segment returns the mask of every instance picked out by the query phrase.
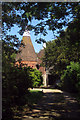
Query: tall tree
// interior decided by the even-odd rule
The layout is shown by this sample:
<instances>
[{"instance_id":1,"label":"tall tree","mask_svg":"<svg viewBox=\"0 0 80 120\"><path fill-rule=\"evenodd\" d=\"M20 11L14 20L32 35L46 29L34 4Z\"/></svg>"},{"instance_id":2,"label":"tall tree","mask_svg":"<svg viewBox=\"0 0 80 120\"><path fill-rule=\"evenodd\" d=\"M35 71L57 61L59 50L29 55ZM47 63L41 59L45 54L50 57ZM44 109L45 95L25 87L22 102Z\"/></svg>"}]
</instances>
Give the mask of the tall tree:
<instances>
[{"instance_id":1,"label":"tall tree","mask_svg":"<svg viewBox=\"0 0 80 120\"><path fill-rule=\"evenodd\" d=\"M66 64L67 65L72 61L76 62L80 62L80 46L79 48L80 44L80 24L79 19L75 18L69 25L67 29L64 31L62 31L60 35L57 39L47 43L47 47L45 49L45 55L43 59L44 62L48 68L52 66L53 66L53 67L52 71L57 73L61 73L61 71L62 71L66 68Z\"/></svg>"}]
</instances>

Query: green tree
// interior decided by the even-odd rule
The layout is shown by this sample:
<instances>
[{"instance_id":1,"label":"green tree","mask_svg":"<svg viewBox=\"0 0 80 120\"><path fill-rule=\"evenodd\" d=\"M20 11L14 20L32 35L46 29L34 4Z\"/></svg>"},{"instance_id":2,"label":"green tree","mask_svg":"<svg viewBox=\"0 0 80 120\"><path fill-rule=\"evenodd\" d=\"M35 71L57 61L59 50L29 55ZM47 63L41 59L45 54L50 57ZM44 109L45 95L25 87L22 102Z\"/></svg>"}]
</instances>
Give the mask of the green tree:
<instances>
[{"instance_id":1,"label":"green tree","mask_svg":"<svg viewBox=\"0 0 80 120\"><path fill-rule=\"evenodd\" d=\"M79 58L80 54L80 46L79 48L80 42L80 24L79 19L75 18L73 21L68 27L64 33L64 30L60 36L61 46L65 47L64 48L64 52L66 57L69 61L73 61L78 62L80 61L80 56Z\"/></svg>"},{"instance_id":2,"label":"green tree","mask_svg":"<svg viewBox=\"0 0 80 120\"><path fill-rule=\"evenodd\" d=\"M43 59L43 61L49 70L50 67L52 67L52 69L50 69L50 72L53 74L58 74L60 76L63 72L63 70L67 68L65 67L70 64L71 61L78 62L80 62L80 46L79 48L80 42L80 24L79 19L76 18L72 21L74 22L71 22L66 30L61 32L60 36L58 37L57 38L57 39L50 42L47 42L47 47L45 49L45 55Z\"/></svg>"},{"instance_id":3,"label":"green tree","mask_svg":"<svg viewBox=\"0 0 80 120\"><path fill-rule=\"evenodd\" d=\"M46 44L45 53L44 57L43 58L43 62L46 66L48 70L49 68L50 73L54 75L57 75L59 78L62 72L65 68L68 63L69 63L67 59L65 57L65 53L63 52L63 48L61 44L61 41L57 39L52 41L51 41Z\"/></svg>"},{"instance_id":4,"label":"green tree","mask_svg":"<svg viewBox=\"0 0 80 120\"><path fill-rule=\"evenodd\" d=\"M70 66L69 64L66 68L66 70L64 70L64 74L62 74L61 79L62 83L61 83L64 90L68 91L69 92L76 92L80 93L80 66L79 62L70 62Z\"/></svg>"}]
</instances>

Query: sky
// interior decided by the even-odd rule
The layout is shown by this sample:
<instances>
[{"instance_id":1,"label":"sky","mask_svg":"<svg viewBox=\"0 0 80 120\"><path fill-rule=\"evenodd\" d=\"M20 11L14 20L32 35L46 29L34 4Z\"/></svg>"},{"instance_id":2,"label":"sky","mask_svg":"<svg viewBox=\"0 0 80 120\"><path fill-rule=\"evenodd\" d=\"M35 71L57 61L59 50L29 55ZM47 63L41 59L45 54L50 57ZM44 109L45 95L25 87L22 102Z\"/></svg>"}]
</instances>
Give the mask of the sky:
<instances>
[{"instance_id":1,"label":"sky","mask_svg":"<svg viewBox=\"0 0 80 120\"><path fill-rule=\"evenodd\" d=\"M33 31L30 31L31 40L34 47L34 49L36 53L40 53L39 52L43 47L43 43L40 44L34 41L40 37L40 35L39 36L35 36ZM16 36L20 39L18 40L22 40L23 35L22 37L18 32L20 28L18 26L14 25L14 28L13 26L10 32L8 30L8 34L14 35L18 35ZM52 31L48 30L47 29L48 34L45 36L41 35L41 37L45 39L47 41L45 42L50 41L55 39L55 38ZM34 18L31 24L34 25L36 25L38 22L38 20L34 20Z\"/></svg>"}]
</instances>

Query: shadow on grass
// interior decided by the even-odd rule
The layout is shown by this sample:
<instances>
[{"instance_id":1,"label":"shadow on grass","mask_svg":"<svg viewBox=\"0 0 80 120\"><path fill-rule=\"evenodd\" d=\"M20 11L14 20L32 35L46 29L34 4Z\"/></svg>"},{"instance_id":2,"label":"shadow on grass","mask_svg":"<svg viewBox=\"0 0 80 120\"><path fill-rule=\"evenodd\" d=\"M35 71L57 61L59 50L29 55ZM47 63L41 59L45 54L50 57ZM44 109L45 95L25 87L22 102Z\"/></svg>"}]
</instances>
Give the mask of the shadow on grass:
<instances>
[{"instance_id":1,"label":"shadow on grass","mask_svg":"<svg viewBox=\"0 0 80 120\"><path fill-rule=\"evenodd\" d=\"M24 99L26 100L26 104L22 106L22 104L20 107L20 105L15 108L13 108L14 114L15 112L14 116L14 120L80 120L80 109L77 102L73 99L71 98L67 95L63 93L56 92L52 93L52 92L47 93L43 93L42 91L37 90L33 90L31 91L26 95L25 95Z\"/></svg>"},{"instance_id":2,"label":"shadow on grass","mask_svg":"<svg viewBox=\"0 0 80 120\"><path fill-rule=\"evenodd\" d=\"M29 111L26 111L24 115L23 116L23 120L28 120L30 118L32 120L41 120L39 119L44 120L80 120L80 110L77 103L76 102L71 100L72 101L68 101L68 98L67 101L65 97L67 97L62 94L64 93L59 93L55 92L57 93L45 93L41 99L39 100L38 98L38 102L33 103ZM33 92L33 95L32 93L33 99L31 100L35 101L33 100L35 95L37 93ZM39 97L38 95L37 97Z\"/></svg>"},{"instance_id":3,"label":"shadow on grass","mask_svg":"<svg viewBox=\"0 0 80 120\"><path fill-rule=\"evenodd\" d=\"M36 90L30 90L30 92L26 97L27 101L28 99L28 104L32 104L31 105L35 103L39 102L39 101L42 97L44 93L42 91Z\"/></svg>"},{"instance_id":4,"label":"shadow on grass","mask_svg":"<svg viewBox=\"0 0 80 120\"><path fill-rule=\"evenodd\" d=\"M30 111L33 108L33 104L37 104L42 97L43 96L43 92L42 91L36 90L34 91L34 90L30 90L27 95L27 93L21 101L20 100L18 105L16 105L16 107L12 107L14 113L14 120L22 120L22 116L23 116L23 114L25 114L26 113L26 111ZM24 101L24 103L22 103ZM21 103L21 104L20 104ZM24 104L25 103L25 104Z\"/></svg>"}]
</instances>

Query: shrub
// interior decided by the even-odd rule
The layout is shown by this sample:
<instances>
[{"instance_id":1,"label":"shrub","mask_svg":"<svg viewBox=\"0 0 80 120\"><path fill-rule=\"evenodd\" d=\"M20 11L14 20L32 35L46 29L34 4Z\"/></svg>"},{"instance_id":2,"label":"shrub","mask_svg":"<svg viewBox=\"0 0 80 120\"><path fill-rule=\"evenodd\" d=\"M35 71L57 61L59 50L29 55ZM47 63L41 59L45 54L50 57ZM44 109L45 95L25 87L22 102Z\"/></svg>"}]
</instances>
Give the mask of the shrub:
<instances>
[{"instance_id":1,"label":"shrub","mask_svg":"<svg viewBox=\"0 0 80 120\"><path fill-rule=\"evenodd\" d=\"M30 77L32 81L32 85L33 87L37 87L41 86L43 81L42 77L42 73L38 70L34 69L32 69L30 73Z\"/></svg>"},{"instance_id":2,"label":"shrub","mask_svg":"<svg viewBox=\"0 0 80 120\"><path fill-rule=\"evenodd\" d=\"M64 90L71 92L80 92L80 64L77 62L70 62L70 65L67 66L66 70L64 70L64 72L61 76L62 86Z\"/></svg>"},{"instance_id":3,"label":"shrub","mask_svg":"<svg viewBox=\"0 0 80 120\"><path fill-rule=\"evenodd\" d=\"M25 104L26 101L25 101L24 97L28 90L28 88L32 86L32 82L29 76L30 70L30 68L28 67L25 68L25 67L18 66L20 67L13 66L9 65L11 64L7 65L6 63L5 68L3 65L3 74L2 72L3 76L2 83L3 87L2 90L3 88L2 92L3 96L2 100L3 98L3 119L11 119L11 118L13 114L11 108L13 106L17 105L21 105Z\"/></svg>"}]
</instances>

